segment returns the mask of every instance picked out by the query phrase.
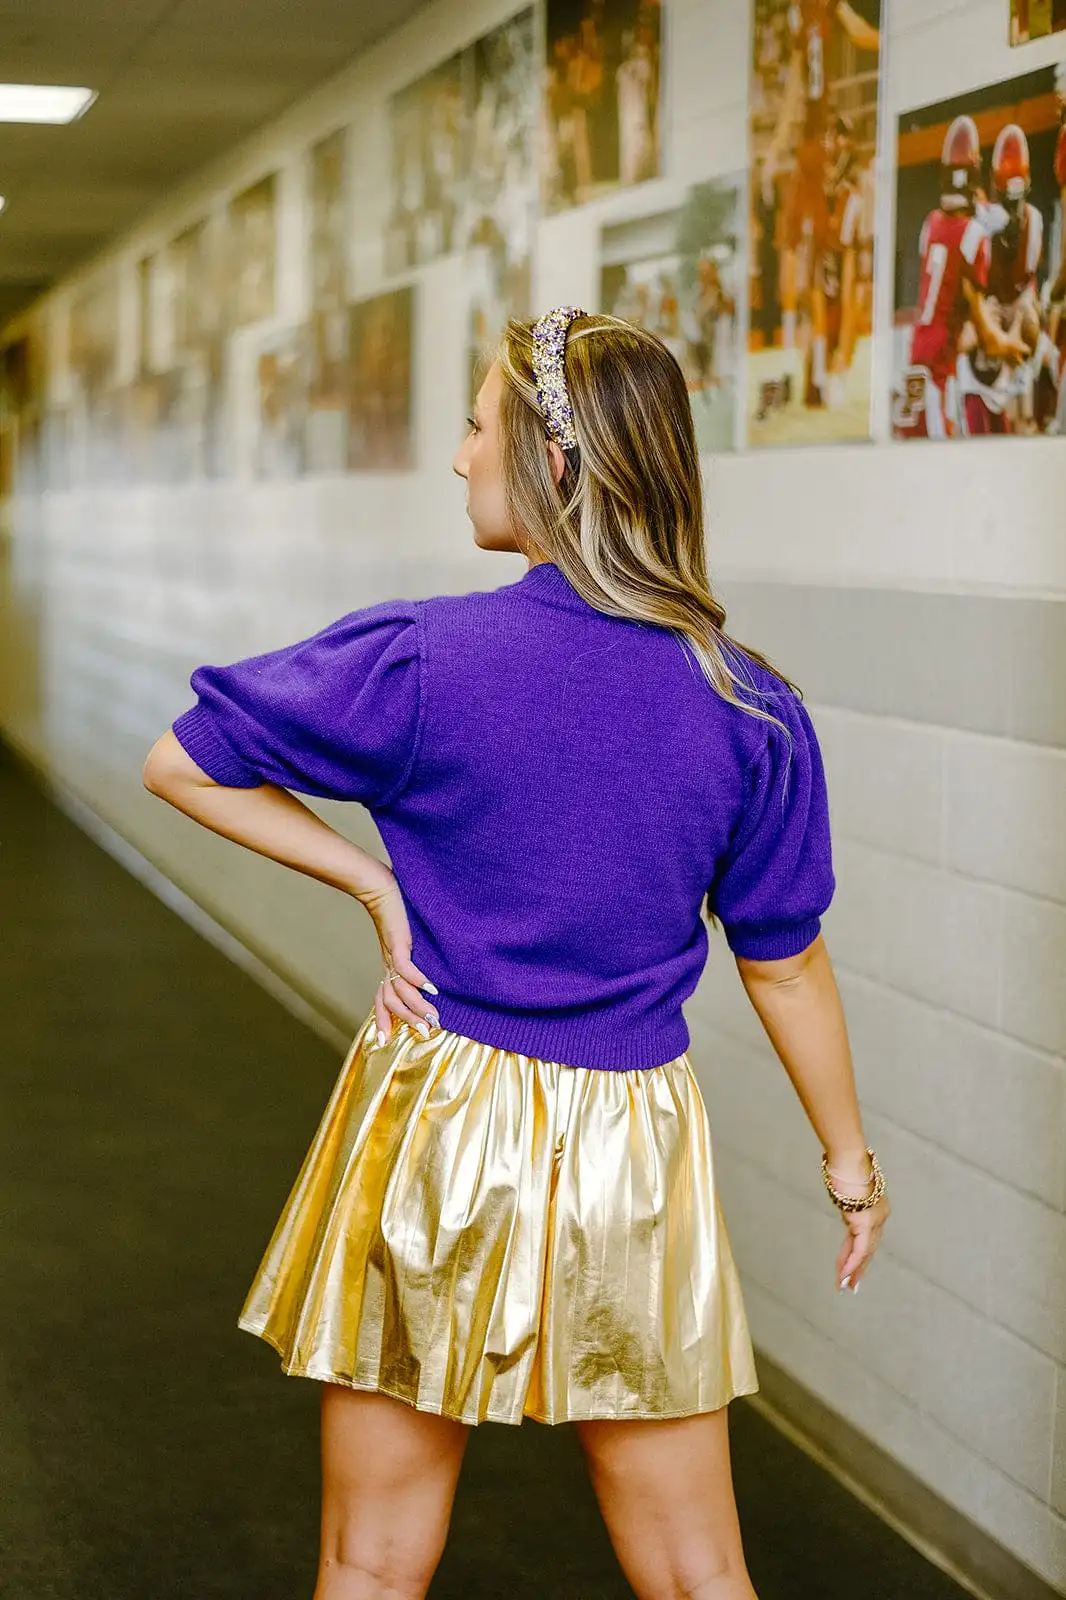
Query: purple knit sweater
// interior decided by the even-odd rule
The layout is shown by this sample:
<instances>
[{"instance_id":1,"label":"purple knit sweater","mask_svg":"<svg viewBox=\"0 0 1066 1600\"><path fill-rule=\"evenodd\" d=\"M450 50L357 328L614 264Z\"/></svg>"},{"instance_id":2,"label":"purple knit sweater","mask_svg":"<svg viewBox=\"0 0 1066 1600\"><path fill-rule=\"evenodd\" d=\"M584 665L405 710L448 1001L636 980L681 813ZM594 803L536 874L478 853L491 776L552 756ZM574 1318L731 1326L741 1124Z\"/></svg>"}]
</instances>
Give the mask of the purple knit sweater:
<instances>
[{"instance_id":1,"label":"purple knit sweater","mask_svg":"<svg viewBox=\"0 0 1066 1600\"><path fill-rule=\"evenodd\" d=\"M434 999L443 1027L481 1042L565 1064L615 1070L648 1068L671 1060L690 1045L682 1004L696 988L709 948L700 902L708 891L731 950L742 956L772 960L800 952L815 938L834 889L826 789L819 747L805 706L777 679L737 651L733 665L776 698L759 702L785 723L793 738L720 699L671 629L606 616L588 604L554 563L541 563L500 589L418 600L387 600L350 613L307 640L227 666L201 666L190 679L199 701L172 725L187 754L216 782L237 788L272 782L301 793L361 802L373 816L401 888L413 934L412 958L441 991Z\"/></svg>"}]
</instances>

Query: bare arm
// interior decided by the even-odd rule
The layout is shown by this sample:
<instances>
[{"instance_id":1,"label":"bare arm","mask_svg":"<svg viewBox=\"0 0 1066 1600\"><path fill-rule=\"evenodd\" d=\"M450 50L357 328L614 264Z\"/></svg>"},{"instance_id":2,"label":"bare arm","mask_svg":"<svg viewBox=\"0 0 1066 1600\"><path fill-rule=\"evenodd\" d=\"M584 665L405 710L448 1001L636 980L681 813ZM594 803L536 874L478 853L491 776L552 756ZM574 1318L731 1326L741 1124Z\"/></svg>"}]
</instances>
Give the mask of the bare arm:
<instances>
[{"instance_id":1,"label":"bare arm","mask_svg":"<svg viewBox=\"0 0 1066 1600\"><path fill-rule=\"evenodd\" d=\"M229 788L215 783L188 755L172 731L166 731L148 753L142 776L146 788L209 830L317 880L357 897L381 887L389 868L339 834L289 791L269 783L256 788Z\"/></svg>"},{"instance_id":2,"label":"bare arm","mask_svg":"<svg viewBox=\"0 0 1066 1600\"><path fill-rule=\"evenodd\" d=\"M969 312L981 346L991 358L1004 361L1014 366L1026 359L1029 353L1021 339L1008 330L1002 330L991 317L985 296L975 284L964 277L963 288Z\"/></svg>"},{"instance_id":3,"label":"bare arm","mask_svg":"<svg viewBox=\"0 0 1066 1600\"><path fill-rule=\"evenodd\" d=\"M849 1161L861 1173L866 1144L855 1087L845 1020L836 981L822 935L799 956L764 962L735 958L745 991L794 1087L831 1166L842 1170Z\"/></svg>"},{"instance_id":4,"label":"bare arm","mask_svg":"<svg viewBox=\"0 0 1066 1600\"><path fill-rule=\"evenodd\" d=\"M828 1161L837 1189L848 1196L867 1193L869 1173L865 1152L867 1145L856 1093L851 1055L842 1003L823 937L819 935L805 951L792 958L762 962L736 957L736 963L745 991L790 1079ZM847 1217L848 1234L837 1260L838 1282L856 1284L872 1254L889 1209L885 1199L877 1207Z\"/></svg>"},{"instance_id":5,"label":"bare arm","mask_svg":"<svg viewBox=\"0 0 1066 1600\"><path fill-rule=\"evenodd\" d=\"M143 767L144 787L204 827L251 850L352 896L361 903L375 924L386 970L399 975L378 985L374 1006L378 1029L386 1038L396 1017L415 1026L437 1025L437 1014L418 992L427 985L427 975L411 960L412 936L403 897L392 869L338 833L287 789L268 783L255 788L233 788L217 784L192 761L171 729L165 732L152 748Z\"/></svg>"},{"instance_id":6,"label":"bare arm","mask_svg":"<svg viewBox=\"0 0 1066 1600\"><path fill-rule=\"evenodd\" d=\"M880 41L879 30L863 20L845 0L840 0L837 9L837 17L851 41L857 48L878 54Z\"/></svg>"}]
</instances>

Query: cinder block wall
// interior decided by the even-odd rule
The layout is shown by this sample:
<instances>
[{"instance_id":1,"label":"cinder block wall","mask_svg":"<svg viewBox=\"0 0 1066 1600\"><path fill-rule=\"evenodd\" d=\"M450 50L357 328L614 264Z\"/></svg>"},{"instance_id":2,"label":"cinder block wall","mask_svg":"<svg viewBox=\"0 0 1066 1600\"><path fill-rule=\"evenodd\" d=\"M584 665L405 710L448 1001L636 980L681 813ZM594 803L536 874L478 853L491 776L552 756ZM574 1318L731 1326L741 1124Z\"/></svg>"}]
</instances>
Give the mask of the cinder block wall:
<instances>
[{"instance_id":1,"label":"cinder block wall","mask_svg":"<svg viewBox=\"0 0 1066 1600\"><path fill-rule=\"evenodd\" d=\"M1051 1582L1066 1584L1066 694L1066 450L1058 439L905 450L885 444L890 351L883 337L875 350L876 444L723 456L707 466L712 564L738 636L762 647L804 686L827 758L840 887L825 928L846 1004L869 1132L889 1175L895 1212L888 1240L860 1296L838 1296L832 1284L840 1228L819 1187L816 1144L719 942L687 1013L712 1117L722 1189L756 1338L771 1356ZM461 261L422 268L417 383L418 470L411 475L57 493L12 504L0 547L0 727L217 916L349 1024L366 1014L379 967L369 922L340 897L211 837L141 790L139 768L153 739L187 703L192 667L280 645L374 599L494 586L522 575L521 558L475 551L449 465L465 412ZM336 80L169 199L113 251L133 305L136 261L215 200L275 168L281 172L280 324L302 316L306 299L302 158L308 143L344 121L354 124L353 297L379 287L388 94L509 14L506 5L440 0ZM1061 53L1061 40L1009 51L1006 0L893 0L887 11L877 293L879 327L891 322L894 122L899 111L1042 65ZM666 146L672 180L733 172L746 162L747 7L720 0L668 0ZM539 305L593 295L605 202L541 223L536 267ZM366 814L323 805L323 812L372 850L382 847ZM73 280L42 307L58 331Z\"/></svg>"}]
</instances>

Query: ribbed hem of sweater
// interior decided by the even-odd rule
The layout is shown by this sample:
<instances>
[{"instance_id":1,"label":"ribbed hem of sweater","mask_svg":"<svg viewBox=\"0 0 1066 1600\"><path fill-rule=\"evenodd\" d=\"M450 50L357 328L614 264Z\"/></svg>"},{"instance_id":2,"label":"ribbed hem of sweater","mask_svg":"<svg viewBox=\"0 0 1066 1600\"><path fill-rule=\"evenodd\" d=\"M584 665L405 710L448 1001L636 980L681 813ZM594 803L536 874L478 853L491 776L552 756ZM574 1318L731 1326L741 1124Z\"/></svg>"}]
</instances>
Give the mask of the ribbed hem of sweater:
<instances>
[{"instance_id":1,"label":"ribbed hem of sweater","mask_svg":"<svg viewBox=\"0 0 1066 1600\"><path fill-rule=\"evenodd\" d=\"M172 725L173 733L192 760L216 783L225 787L257 787L261 781L245 764L235 757L231 749L219 736L212 718L200 704L196 704L180 716Z\"/></svg>"},{"instance_id":2,"label":"ribbed hem of sweater","mask_svg":"<svg viewBox=\"0 0 1066 1600\"><path fill-rule=\"evenodd\" d=\"M443 1029L491 1046L565 1065L615 1071L644 1070L668 1063L686 1051L691 1041L683 1014L660 1029L628 1032L616 1019L593 1016L558 1018L543 1015L523 1016L453 999L443 993L433 998Z\"/></svg>"},{"instance_id":3,"label":"ribbed hem of sweater","mask_svg":"<svg viewBox=\"0 0 1066 1600\"><path fill-rule=\"evenodd\" d=\"M803 952L815 939L821 930L821 919L816 916L805 921L775 930L759 931L743 933L736 929L729 929L728 942L732 953L745 959L762 960L784 959Z\"/></svg>"}]
</instances>

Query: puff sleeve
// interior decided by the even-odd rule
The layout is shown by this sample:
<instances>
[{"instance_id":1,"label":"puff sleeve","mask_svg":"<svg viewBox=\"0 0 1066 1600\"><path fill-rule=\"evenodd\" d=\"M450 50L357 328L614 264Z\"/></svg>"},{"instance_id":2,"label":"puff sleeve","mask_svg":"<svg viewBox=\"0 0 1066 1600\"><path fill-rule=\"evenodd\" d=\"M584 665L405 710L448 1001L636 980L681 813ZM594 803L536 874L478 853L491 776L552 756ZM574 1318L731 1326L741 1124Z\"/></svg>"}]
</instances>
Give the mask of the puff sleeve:
<instances>
[{"instance_id":1,"label":"puff sleeve","mask_svg":"<svg viewBox=\"0 0 1066 1600\"><path fill-rule=\"evenodd\" d=\"M787 688L767 708L789 728L792 746L777 726L762 721L766 742L745 771L745 793L740 818L729 846L717 865L709 896L732 953L745 959L779 960L799 953L815 940L835 889L826 784L821 753L811 719L802 701Z\"/></svg>"},{"instance_id":2,"label":"puff sleeve","mask_svg":"<svg viewBox=\"0 0 1066 1600\"><path fill-rule=\"evenodd\" d=\"M314 635L289 646L222 666L197 667L190 680L198 702L173 722L173 732L191 758L215 782L228 787L255 787L267 782L314 796L383 805L406 785L414 764L420 713L420 659L417 602L391 599L348 614Z\"/></svg>"}]
</instances>

